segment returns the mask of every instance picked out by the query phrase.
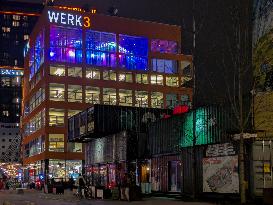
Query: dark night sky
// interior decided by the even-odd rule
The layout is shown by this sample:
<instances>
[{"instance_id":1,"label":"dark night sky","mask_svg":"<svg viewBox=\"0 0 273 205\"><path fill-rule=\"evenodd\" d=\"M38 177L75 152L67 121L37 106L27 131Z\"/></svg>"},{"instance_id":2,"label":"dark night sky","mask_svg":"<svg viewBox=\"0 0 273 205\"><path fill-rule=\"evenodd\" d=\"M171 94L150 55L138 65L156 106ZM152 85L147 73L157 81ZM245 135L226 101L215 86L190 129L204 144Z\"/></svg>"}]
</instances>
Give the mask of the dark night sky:
<instances>
[{"instance_id":1,"label":"dark night sky","mask_svg":"<svg viewBox=\"0 0 273 205\"><path fill-rule=\"evenodd\" d=\"M195 9L197 29L196 42L196 77L197 87L196 91L197 101L199 105L208 104L227 101L227 84L233 81L234 66L232 62L231 54L235 44L234 35L232 8L238 4L239 0L195 0L196 4ZM97 8L98 12L106 14L110 6L114 6L119 9L118 16L134 18L165 23L178 25L182 26L182 52L186 54L191 54L192 48L192 4L193 0L61 0L56 0L55 3L65 5L73 5L79 7L88 2L92 7ZM40 0L20 0L23 1L37 2ZM249 87L246 79L245 90Z\"/></svg>"}]
</instances>

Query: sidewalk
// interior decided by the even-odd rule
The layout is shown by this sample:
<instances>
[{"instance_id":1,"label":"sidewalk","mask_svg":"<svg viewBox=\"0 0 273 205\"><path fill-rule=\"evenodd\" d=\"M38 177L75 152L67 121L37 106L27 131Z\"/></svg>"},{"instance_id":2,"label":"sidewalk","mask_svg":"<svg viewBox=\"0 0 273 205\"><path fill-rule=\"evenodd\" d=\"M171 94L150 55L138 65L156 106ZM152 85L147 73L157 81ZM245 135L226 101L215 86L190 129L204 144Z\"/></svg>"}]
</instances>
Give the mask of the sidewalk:
<instances>
[{"instance_id":1,"label":"sidewalk","mask_svg":"<svg viewBox=\"0 0 273 205\"><path fill-rule=\"evenodd\" d=\"M24 194L16 194L16 191L0 191L0 205L2 205L4 201L8 201L12 203L12 205L97 205L137 205L155 205L153 204L160 205L211 205L216 203L189 202L185 202L178 200L170 199L162 197L153 198L146 198L141 201L134 201L130 202L124 201L102 200L88 200L84 199L80 200L73 196L72 192L66 190L64 195L46 194L42 192L34 190L26 190Z\"/></svg>"}]
</instances>

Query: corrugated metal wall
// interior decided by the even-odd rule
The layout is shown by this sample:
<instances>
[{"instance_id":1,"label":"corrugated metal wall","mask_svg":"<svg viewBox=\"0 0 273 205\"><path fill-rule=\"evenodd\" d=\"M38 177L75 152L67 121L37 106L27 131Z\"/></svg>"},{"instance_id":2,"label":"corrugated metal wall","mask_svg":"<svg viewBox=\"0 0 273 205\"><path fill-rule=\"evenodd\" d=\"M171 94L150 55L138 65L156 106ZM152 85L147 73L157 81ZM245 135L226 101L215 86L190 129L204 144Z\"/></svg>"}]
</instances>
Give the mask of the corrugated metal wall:
<instances>
[{"instance_id":1,"label":"corrugated metal wall","mask_svg":"<svg viewBox=\"0 0 273 205\"><path fill-rule=\"evenodd\" d=\"M205 146L197 146L194 148L190 147L186 148L183 148L181 152L182 172L182 193L190 195L194 194L193 193L193 187L194 189L193 183L195 182L196 193L198 194L202 193L203 187L203 170L202 161L204 154L205 150ZM195 160L194 160L196 164L195 167L195 174L193 174L193 168L194 164L193 161L194 157L194 153L193 149L195 149Z\"/></svg>"},{"instance_id":2,"label":"corrugated metal wall","mask_svg":"<svg viewBox=\"0 0 273 205\"><path fill-rule=\"evenodd\" d=\"M151 179L152 185L152 191L166 192L170 191L168 189L168 178L169 180L168 171L168 162L171 161L180 161L180 155L172 155L170 156L162 156L156 157L151 159L151 173L152 181Z\"/></svg>"},{"instance_id":3,"label":"corrugated metal wall","mask_svg":"<svg viewBox=\"0 0 273 205\"><path fill-rule=\"evenodd\" d=\"M170 118L166 119L162 119L155 123L154 123L150 126L149 133L149 141L148 139L150 153L151 155L166 154L175 153L179 153L179 147L181 128L182 121L184 116L173 116Z\"/></svg>"}]
</instances>

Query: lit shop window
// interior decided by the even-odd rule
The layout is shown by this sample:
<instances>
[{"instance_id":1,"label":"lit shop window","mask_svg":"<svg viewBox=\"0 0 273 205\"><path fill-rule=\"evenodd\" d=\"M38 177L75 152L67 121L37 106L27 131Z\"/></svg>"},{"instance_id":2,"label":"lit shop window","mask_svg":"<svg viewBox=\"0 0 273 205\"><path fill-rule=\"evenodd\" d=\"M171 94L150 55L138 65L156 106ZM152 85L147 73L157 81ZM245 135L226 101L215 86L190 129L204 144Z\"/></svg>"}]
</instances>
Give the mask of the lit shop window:
<instances>
[{"instance_id":1,"label":"lit shop window","mask_svg":"<svg viewBox=\"0 0 273 205\"><path fill-rule=\"evenodd\" d=\"M129 69L130 70L147 70L148 68L148 39L143 37L131 36L123 35L119 35L119 61L120 67Z\"/></svg>"},{"instance_id":2,"label":"lit shop window","mask_svg":"<svg viewBox=\"0 0 273 205\"><path fill-rule=\"evenodd\" d=\"M78 29L64 28L51 25L50 30L50 46L49 57L51 61L63 62L76 63L81 63L82 61L82 29Z\"/></svg>"},{"instance_id":3,"label":"lit shop window","mask_svg":"<svg viewBox=\"0 0 273 205\"><path fill-rule=\"evenodd\" d=\"M58 109L50 108L49 111L49 126L63 126L64 124L64 115L65 113L63 109Z\"/></svg>"},{"instance_id":4,"label":"lit shop window","mask_svg":"<svg viewBox=\"0 0 273 205\"><path fill-rule=\"evenodd\" d=\"M171 53L175 54L178 53L178 49L177 42L173 41L164 40L156 39L152 39L151 42L151 51L154 52L167 53Z\"/></svg>"},{"instance_id":5,"label":"lit shop window","mask_svg":"<svg viewBox=\"0 0 273 205\"><path fill-rule=\"evenodd\" d=\"M166 102L167 108L174 108L176 106L177 102L177 95L176 94L168 93L170 94L166 94Z\"/></svg>"},{"instance_id":6,"label":"lit shop window","mask_svg":"<svg viewBox=\"0 0 273 205\"><path fill-rule=\"evenodd\" d=\"M139 107L148 107L148 92L146 91L135 91L136 105L134 106Z\"/></svg>"},{"instance_id":7,"label":"lit shop window","mask_svg":"<svg viewBox=\"0 0 273 205\"><path fill-rule=\"evenodd\" d=\"M151 75L151 84L156 85L163 85L163 75Z\"/></svg>"},{"instance_id":8,"label":"lit shop window","mask_svg":"<svg viewBox=\"0 0 273 205\"><path fill-rule=\"evenodd\" d=\"M87 102L85 103L98 104L100 103L100 89L101 88L97 87L86 86L86 91L85 89L86 95L85 93L86 98L85 100Z\"/></svg>"},{"instance_id":9,"label":"lit shop window","mask_svg":"<svg viewBox=\"0 0 273 205\"><path fill-rule=\"evenodd\" d=\"M68 118L73 116L74 115L78 114L78 113L82 111L80 110L68 110Z\"/></svg>"},{"instance_id":10,"label":"lit shop window","mask_svg":"<svg viewBox=\"0 0 273 205\"><path fill-rule=\"evenodd\" d=\"M152 59L152 67L154 72L158 72L165 73L173 74L177 73L177 61L173 60L159 59Z\"/></svg>"},{"instance_id":11,"label":"lit shop window","mask_svg":"<svg viewBox=\"0 0 273 205\"><path fill-rule=\"evenodd\" d=\"M68 85L68 102L82 102L82 86L78 85Z\"/></svg>"},{"instance_id":12,"label":"lit shop window","mask_svg":"<svg viewBox=\"0 0 273 205\"><path fill-rule=\"evenodd\" d=\"M82 68L80 67L69 67L67 68L68 70L68 76L73 77L77 77L81 78L82 76Z\"/></svg>"},{"instance_id":13,"label":"lit shop window","mask_svg":"<svg viewBox=\"0 0 273 205\"><path fill-rule=\"evenodd\" d=\"M152 92L151 95L151 106L154 108L163 108L163 93L157 92Z\"/></svg>"},{"instance_id":14,"label":"lit shop window","mask_svg":"<svg viewBox=\"0 0 273 205\"><path fill-rule=\"evenodd\" d=\"M65 66L63 65L50 65L50 75L63 76L65 76Z\"/></svg>"},{"instance_id":15,"label":"lit shop window","mask_svg":"<svg viewBox=\"0 0 273 205\"><path fill-rule=\"evenodd\" d=\"M117 101L116 96L117 98L116 93L116 89L112 88L103 88L103 104L112 105L116 105Z\"/></svg>"},{"instance_id":16,"label":"lit shop window","mask_svg":"<svg viewBox=\"0 0 273 205\"><path fill-rule=\"evenodd\" d=\"M119 105L128 106L132 106L132 90L130 90L120 89L119 92Z\"/></svg>"},{"instance_id":17,"label":"lit shop window","mask_svg":"<svg viewBox=\"0 0 273 205\"><path fill-rule=\"evenodd\" d=\"M131 84L132 80L132 73L125 72L123 73L119 73L119 81L122 82L130 82Z\"/></svg>"},{"instance_id":18,"label":"lit shop window","mask_svg":"<svg viewBox=\"0 0 273 205\"><path fill-rule=\"evenodd\" d=\"M147 84L148 84L148 74L136 74L136 83Z\"/></svg>"},{"instance_id":19,"label":"lit shop window","mask_svg":"<svg viewBox=\"0 0 273 205\"><path fill-rule=\"evenodd\" d=\"M65 101L65 95L64 97L65 89L65 85L63 84L59 84L51 83L49 84L50 100L57 101Z\"/></svg>"},{"instance_id":20,"label":"lit shop window","mask_svg":"<svg viewBox=\"0 0 273 205\"><path fill-rule=\"evenodd\" d=\"M103 80L109 80L116 81L116 72L115 72L111 70L107 70L103 71Z\"/></svg>"},{"instance_id":21,"label":"lit shop window","mask_svg":"<svg viewBox=\"0 0 273 205\"><path fill-rule=\"evenodd\" d=\"M52 152L64 152L64 134L49 134L49 151Z\"/></svg>"},{"instance_id":22,"label":"lit shop window","mask_svg":"<svg viewBox=\"0 0 273 205\"><path fill-rule=\"evenodd\" d=\"M87 64L99 66L114 67L116 67L116 35L112 33L93 31L90 30L86 32L86 58Z\"/></svg>"},{"instance_id":23,"label":"lit shop window","mask_svg":"<svg viewBox=\"0 0 273 205\"><path fill-rule=\"evenodd\" d=\"M82 152L82 143L78 143L70 142L68 144L67 142L68 152Z\"/></svg>"},{"instance_id":24,"label":"lit shop window","mask_svg":"<svg viewBox=\"0 0 273 205\"><path fill-rule=\"evenodd\" d=\"M178 81L179 78L175 76L166 76L166 85L169 86L174 87L178 87L179 85L179 79Z\"/></svg>"},{"instance_id":25,"label":"lit shop window","mask_svg":"<svg viewBox=\"0 0 273 205\"><path fill-rule=\"evenodd\" d=\"M99 80L100 78L100 71L98 69L90 68L86 68L86 78L92 79L96 79Z\"/></svg>"}]
</instances>

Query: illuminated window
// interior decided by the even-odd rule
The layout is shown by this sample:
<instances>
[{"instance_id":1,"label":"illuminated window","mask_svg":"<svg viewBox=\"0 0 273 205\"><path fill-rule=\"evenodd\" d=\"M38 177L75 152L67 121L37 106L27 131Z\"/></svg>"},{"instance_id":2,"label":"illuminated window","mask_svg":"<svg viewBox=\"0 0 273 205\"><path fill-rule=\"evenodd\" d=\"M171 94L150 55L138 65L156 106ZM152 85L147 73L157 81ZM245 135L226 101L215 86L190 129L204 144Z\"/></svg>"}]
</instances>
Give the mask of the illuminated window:
<instances>
[{"instance_id":1,"label":"illuminated window","mask_svg":"<svg viewBox=\"0 0 273 205\"><path fill-rule=\"evenodd\" d=\"M9 111L7 110L3 110L2 113L2 115L8 117L9 115Z\"/></svg>"},{"instance_id":2,"label":"illuminated window","mask_svg":"<svg viewBox=\"0 0 273 205\"><path fill-rule=\"evenodd\" d=\"M136 74L136 83L148 84L148 75L146 74Z\"/></svg>"},{"instance_id":3,"label":"illuminated window","mask_svg":"<svg viewBox=\"0 0 273 205\"><path fill-rule=\"evenodd\" d=\"M151 95L151 107L156 108L163 108L163 93L157 92L152 92Z\"/></svg>"},{"instance_id":4,"label":"illuminated window","mask_svg":"<svg viewBox=\"0 0 273 205\"><path fill-rule=\"evenodd\" d=\"M13 21L12 24L13 27L19 27L20 23L19 21Z\"/></svg>"},{"instance_id":5,"label":"illuminated window","mask_svg":"<svg viewBox=\"0 0 273 205\"><path fill-rule=\"evenodd\" d=\"M10 27L2 27L2 31L5 32L10 32Z\"/></svg>"},{"instance_id":6,"label":"illuminated window","mask_svg":"<svg viewBox=\"0 0 273 205\"><path fill-rule=\"evenodd\" d=\"M67 68L68 70L68 76L75 77L80 77L81 79L82 75L82 68L80 67L69 67Z\"/></svg>"},{"instance_id":7,"label":"illuminated window","mask_svg":"<svg viewBox=\"0 0 273 205\"><path fill-rule=\"evenodd\" d=\"M13 15L13 20L15 20L19 21L20 20L20 16L18 15Z\"/></svg>"},{"instance_id":8,"label":"illuminated window","mask_svg":"<svg viewBox=\"0 0 273 205\"><path fill-rule=\"evenodd\" d=\"M74 115L78 114L78 113L82 111L80 110L68 110L68 118L73 116Z\"/></svg>"},{"instance_id":9,"label":"illuminated window","mask_svg":"<svg viewBox=\"0 0 273 205\"><path fill-rule=\"evenodd\" d=\"M170 109L174 108L177 104L177 95L176 94L168 93L170 94L166 94L166 102L167 108L171 108Z\"/></svg>"},{"instance_id":10,"label":"illuminated window","mask_svg":"<svg viewBox=\"0 0 273 205\"><path fill-rule=\"evenodd\" d=\"M86 103L97 104L101 103L100 102L100 88L96 87L86 86L86 100L85 98Z\"/></svg>"},{"instance_id":11,"label":"illuminated window","mask_svg":"<svg viewBox=\"0 0 273 205\"><path fill-rule=\"evenodd\" d=\"M163 75L151 75L151 84L158 85L163 85Z\"/></svg>"},{"instance_id":12,"label":"illuminated window","mask_svg":"<svg viewBox=\"0 0 273 205\"><path fill-rule=\"evenodd\" d=\"M119 61L120 67L129 69L130 70L147 70L148 68L148 39L143 37L132 36L122 35L120 33L119 38L119 53L120 53L119 57Z\"/></svg>"},{"instance_id":13,"label":"illuminated window","mask_svg":"<svg viewBox=\"0 0 273 205\"><path fill-rule=\"evenodd\" d=\"M192 87L192 80L191 82L192 78L193 77L189 77L185 76L186 77L181 77L181 87Z\"/></svg>"},{"instance_id":14,"label":"illuminated window","mask_svg":"<svg viewBox=\"0 0 273 205\"><path fill-rule=\"evenodd\" d=\"M82 143L69 142L68 144L67 142L68 151L71 152L82 152Z\"/></svg>"},{"instance_id":15,"label":"illuminated window","mask_svg":"<svg viewBox=\"0 0 273 205\"><path fill-rule=\"evenodd\" d=\"M50 65L50 75L63 76L65 76L65 66L63 65Z\"/></svg>"},{"instance_id":16,"label":"illuminated window","mask_svg":"<svg viewBox=\"0 0 273 205\"><path fill-rule=\"evenodd\" d=\"M116 89L112 88L103 88L103 104L111 105L115 105L117 104L116 93Z\"/></svg>"},{"instance_id":17,"label":"illuminated window","mask_svg":"<svg viewBox=\"0 0 273 205\"><path fill-rule=\"evenodd\" d=\"M86 68L86 78L92 79L96 79L99 80L100 78L100 71L98 69L92 68Z\"/></svg>"},{"instance_id":18,"label":"illuminated window","mask_svg":"<svg viewBox=\"0 0 273 205\"><path fill-rule=\"evenodd\" d=\"M50 108L49 111L49 126L63 126L64 124L64 117L65 113L63 109L58 109Z\"/></svg>"},{"instance_id":19,"label":"illuminated window","mask_svg":"<svg viewBox=\"0 0 273 205\"><path fill-rule=\"evenodd\" d=\"M101 32L89 30L86 33L86 56L87 64L89 64L99 66L116 67L116 35L112 33Z\"/></svg>"},{"instance_id":20,"label":"illuminated window","mask_svg":"<svg viewBox=\"0 0 273 205\"><path fill-rule=\"evenodd\" d=\"M178 53L178 49L177 42L173 41L164 40L156 39L152 39L151 42L151 50L152 52L169 53L174 53L174 54Z\"/></svg>"},{"instance_id":21,"label":"illuminated window","mask_svg":"<svg viewBox=\"0 0 273 205\"><path fill-rule=\"evenodd\" d=\"M50 30L50 46L49 57L51 61L63 62L76 63L81 63L82 61L82 29L76 28L78 29L64 28L51 25Z\"/></svg>"},{"instance_id":22,"label":"illuminated window","mask_svg":"<svg viewBox=\"0 0 273 205\"><path fill-rule=\"evenodd\" d=\"M181 61L180 64L181 68L180 66L181 73L184 75L182 76L190 77L192 74L191 62L187 61Z\"/></svg>"},{"instance_id":23,"label":"illuminated window","mask_svg":"<svg viewBox=\"0 0 273 205\"><path fill-rule=\"evenodd\" d=\"M2 87L7 86L11 86L11 78L9 77L1 77L1 86L4 86Z\"/></svg>"},{"instance_id":24,"label":"illuminated window","mask_svg":"<svg viewBox=\"0 0 273 205\"><path fill-rule=\"evenodd\" d=\"M28 40L29 39L29 35L24 35L23 38L24 40Z\"/></svg>"},{"instance_id":25,"label":"illuminated window","mask_svg":"<svg viewBox=\"0 0 273 205\"><path fill-rule=\"evenodd\" d=\"M167 86L178 87L179 86L179 82L178 77L174 76L166 76L166 84Z\"/></svg>"},{"instance_id":26,"label":"illuminated window","mask_svg":"<svg viewBox=\"0 0 273 205\"><path fill-rule=\"evenodd\" d=\"M132 90L130 90L120 89L119 92L119 105L128 106L132 106Z\"/></svg>"},{"instance_id":27,"label":"illuminated window","mask_svg":"<svg viewBox=\"0 0 273 205\"><path fill-rule=\"evenodd\" d=\"M181 95L181 103L182 105L186 105L191 106L191 102L189 96L190 95L183 94L185 95Z\"/></svg>"},{"instance_id":28,"label":"illuminated window","mask_svg":"<svg viewBox=\"0 0 273 205\"><path fill-rule=\"evenodd\" d=\"M34 74L38 72L40 68L44 61L44 31L42 30L38 35L35 40L34 48L31 48L30 51L29 67L30 69L30 80L34 75Z\"/></svg>"},{"instance_id":29,"label":"illuminated window","mask_svg":"<svg viewBox=\"0 0 273 205\"><path fill-rule=\"evenodd\" d=\"M173 60L159 59L152 59L152 65L153 71L158 72L174 74L177 73L177 61Z\"/></svg>"},{"instance_id":30,"label":"illuminated window","mask_svg":"<svg viewBox=\"0 0 273 205\"><path fill-rule=\"evenodd\" d=\"M65 101L65 95L64 97L65 90L65 86L64 84L60 84L50 83L49 85L49 89L50 95L49 93L50 100L57 101Z\"/></svg>"},{"instance_id":31,"label":"illuminated window","mask_svg":"<svg viewBox=\"0 0 273 205\"><path fill-rule=\"evenodd\" d=\"M146 91L135 91L136 105L134 106L139 107L148 107L148 92Z\"/></svg>"},{"instance_id":32,"label":"illuminated window","mask_svg":"<svg viewBox=\"0 0 273 205\"><path fill-rule=\"evenodd\" d=\"M79 85L68 85L68 102L82 102L82 87Z\"/></svg>"},{"instance_id":33,"label":"illuminated window","mask_svg":"<svg viewBox=\"0 0 273 205\"><path fill-rule=\"evenodd\" d=\"M49 151L52 152L64 152L64 134L49 134Z\"/></svg>"},{"instance_id":34,"label":"illuminated window","mask_svg":"<svg viewBox=\"0 0 273 205\"><path fill-rule=\"evenodd\" d=\"M119 73L119 81L124 82L132 82L132 73L125 72L123 73Z\"/></svg>"},{"instance_id":35,"label":"illuminated window","mask_svg":"<svg viewBox=\"0 0 273 205\"><path fill-rule=\"evenodd\" d=\"M103 71L103 80L109 80L116 81L116 72L115 72L111 70L107 70Z\"/></svg>"}]
</instances>

